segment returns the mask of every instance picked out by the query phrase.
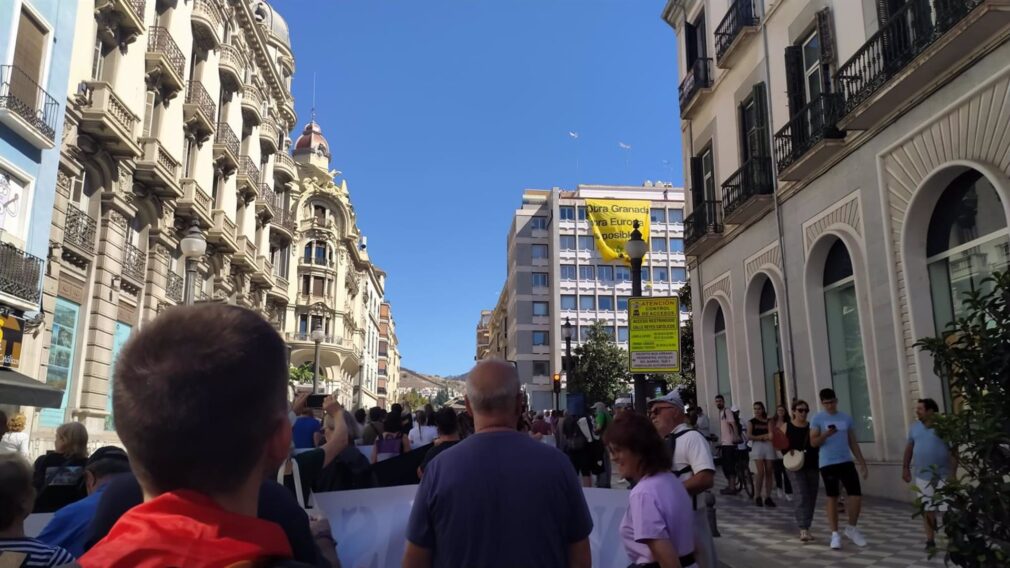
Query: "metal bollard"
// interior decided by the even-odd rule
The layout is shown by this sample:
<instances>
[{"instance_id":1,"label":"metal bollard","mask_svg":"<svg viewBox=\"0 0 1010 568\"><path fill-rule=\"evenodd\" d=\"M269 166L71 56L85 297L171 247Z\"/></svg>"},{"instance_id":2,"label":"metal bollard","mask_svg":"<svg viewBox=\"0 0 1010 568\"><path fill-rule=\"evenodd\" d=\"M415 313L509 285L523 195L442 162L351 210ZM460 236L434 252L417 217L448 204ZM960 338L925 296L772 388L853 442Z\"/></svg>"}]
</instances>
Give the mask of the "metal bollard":
<instances>
[{"instance_id":1,"label":"metal bollard","mask_svg":"<svg viewBox=\"0 0 1010 568\"><path fill-rule=\"evenodd\" d=\"M715 505L716 499L714 495L710 492L706 492L705 499L705 504L707 512L710 529L713 538L721 536L717 527L716 509Z\"/></svg>"}]
</instances>

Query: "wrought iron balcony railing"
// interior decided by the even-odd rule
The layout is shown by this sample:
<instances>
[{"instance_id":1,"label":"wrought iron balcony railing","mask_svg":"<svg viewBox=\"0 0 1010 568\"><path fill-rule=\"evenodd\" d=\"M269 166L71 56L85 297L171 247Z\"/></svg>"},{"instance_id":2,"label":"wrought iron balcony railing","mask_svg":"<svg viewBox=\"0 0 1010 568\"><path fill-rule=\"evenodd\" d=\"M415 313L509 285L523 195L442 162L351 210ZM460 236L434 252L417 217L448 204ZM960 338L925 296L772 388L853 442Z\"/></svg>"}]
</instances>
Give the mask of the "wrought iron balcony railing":
<instances>
[{"instance_id":1,"label":"wrought iron balcony railing","mask_svg":"<svg viewBox=\"0 0 1010 568\"><path fill-rule=\"evenodd\" d=\"M259 184L259 169L248 155L243 155L239 158L238 171L238 175L247 179L250 185L254 188L258 188Z\"/></svg>"},{"instance_id":2,"label":"wrought iron balcony railing","mask_svg":"<svg viewBox=\"0 0 1010 568\"><path fill-rule=\"evenodd\" d=\"M145 267L146 261L144 253L140 248L130 243L125 243L123 259L122 274L140 284L144 283L145 279Z\"/></svg>"},{"instance_id":3,"label":"wrought iron balcony railing","mask_svg":"<svg viewBox=\"0 0 1010 568\"><path fill-rule=\"evenodd\" d=\"M682 118L685 114L690 104L695 97L701 90L712 86L711 58L700 58L695 60L687 72L684 79L679 86L679 101Z\"/></svg>"},{"instance_id":4,"label":"wrought iron balcony railing","mask_svg":"<svg viewBox=\"0 0 1010 568\"><path fill-rule=\"evenodd\" d=\"M97 224L96 220L80 209L73 204L69 204L64 229L64 242L71 244L89 253L93 253L95 246L95 240L97 229Z\"/></svg>"},{"instance_id":5,"label":"wrought iron balcony railing","mask_svg":"<svg viewBox=\"0 0 1010 568\"><path fill-rule=\"evenodd\" d=\"M8 243L0 243L0 291L34 304L39 302L41 297L41 279L43 271L43 260L22 250Z\"/></svg>"},{"instance_id":6,"label":"wrought iron balcony railing","mask_svg":"<svg viewBox=\"0 0 1010 568\"><path fill-rule=\"evenodd\" d=\"M771 195L774 191L771 157L753 157L748 160L722 184L723 192L723 211L726 216L730 216L739 208L748 202L752 197L760 195Z\"/></svg>"},{"instance_id":7,"label":"wrought iron balcony railing","mask_svg":"<svg viewBox=\"0 0 1010 568\"><path fill-rule=\"evenodd\" d=\"M752 0L736 0L731 3L725 16L716 29L714 36L717 62L720 62L734 41L746 27L756 26L759 22Z\"/></svg>"},{"instance_id":8,"label":"wrought iron balcony railing","mask_svg":"<svg viewBox=\"0 0 1010 568\"><path fill-rule=\"evenodd\" d=\"M166 294L168 298L178 303L181 303L183 299L184 283L184 278L175 272L169 271L167 275Z\"/></svg>"},{"instance_id":9,"label":"wrought iron balcony railing","mask_svg":"<svg viewBox=\"0 0 1010 568\"><path fill-rule=\"evenodd\" d=\"M146 4L146 0L130 0L130 5L135 15L142 20L143 20Z\"/></svg>"},{"instance_id":10,"label":"wrought iron balcony railing","mask_svg":"<svg viewBox=\"0 0 1010 568\"><path fill-rule=\"evenodd\" d=\"M684 237L685 247L689 248L706 235L721 234L723 230L722 201L709 200L696 204L691 214L685 219L684 230Z\"/></svg>"},{"instance_id":11,"label":"wrought iron balcony railing","mask_svg":"<svg viewBox=\"0 0 1010 568\"><path fill-rule=\"evenodd\" d=\"M240 144L237 136L228 124L224 122L218 122L215 133L215 143L222 145L238 160Z\"/></svg>"},{"instance_id":12,"label":"wrought iron balcony railing","mask_svg":"<svg viewBox=\"0 0 1010 568\"><path fill-rule=\"evenodd\" d=\"M17 67L10 65L2 65L0 69L0 109L6 109L19 117L26 122L52 144L55 140L55 130L59 112L59 105L56 100L40 87L32 77Z\"/></svg>"},{"instance_id":13,"label":"wrought iron balcony railing","mask_svg":"<svg viewBox=\"0 0 1010 568\"><path fill-rule=\"evenodd\" d=\"M216 116L216 104L202 83L198 81L190 80L187 85L186 103L196 106L199 111L204 114L207 121L213 122Z\"/></svg>"},{"instance_id":14,"label":"wrought iron balcony railing","mask_svg":"<svg viewBox=\"0 0 1010 568\"><path fill-rule=\"evenodd\" d=\"M842 96L837 93L823 93L809 103L787 122L785 126L774 136L775 156L780 173L797 161L816 144L825 139L840 138L845 135L835 126L842 113L843 103Z\"/></svg>"},{"instance_id":15,"label":"wrought iron balcony railing","mask_svg":"<svg viewBox=\"0 0 1010 568\"><path fill-rule=\"evenodd\" d=\"M153 26L149 29L148 36L148 51L162 55L167 61L174 72L182 79L185 75L185 56L167 29L160 26Z\"/></svg>"}]
</instances>

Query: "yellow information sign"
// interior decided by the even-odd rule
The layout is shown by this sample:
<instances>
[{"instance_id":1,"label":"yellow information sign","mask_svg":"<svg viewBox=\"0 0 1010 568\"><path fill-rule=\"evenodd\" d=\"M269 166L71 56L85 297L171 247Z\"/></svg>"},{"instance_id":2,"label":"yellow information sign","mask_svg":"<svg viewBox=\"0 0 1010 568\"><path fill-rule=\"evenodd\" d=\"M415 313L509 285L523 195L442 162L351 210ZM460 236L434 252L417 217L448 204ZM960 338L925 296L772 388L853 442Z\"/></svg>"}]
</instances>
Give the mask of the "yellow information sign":
<instances>
[{"instance_id":1,"label":"yellow information sign","mask_svg":"<svg viewBox=\"0 0 1010 568\"><path fill-rule=\"evenodd\" d=\"M650 232L650 212L651 202L642 200L586 199L587 219L592 229L599 255L606 261L622 260L627 264L629 260L623 249L631 235L634 220L638 220L640 224L639 229L643 238L648 244Z\"/></svg>"},{"instance_id":2,"label":"yellow information sign","mask_svg":"<svg viewBox=\"0 0 1010 568\"><path fill-rule=\"evenodd\" d=\"M629 338L630 372L635 373L672 373L680 371L680 318L679 297L637 297L629 299Z\"/></svg>"}]
</instances>

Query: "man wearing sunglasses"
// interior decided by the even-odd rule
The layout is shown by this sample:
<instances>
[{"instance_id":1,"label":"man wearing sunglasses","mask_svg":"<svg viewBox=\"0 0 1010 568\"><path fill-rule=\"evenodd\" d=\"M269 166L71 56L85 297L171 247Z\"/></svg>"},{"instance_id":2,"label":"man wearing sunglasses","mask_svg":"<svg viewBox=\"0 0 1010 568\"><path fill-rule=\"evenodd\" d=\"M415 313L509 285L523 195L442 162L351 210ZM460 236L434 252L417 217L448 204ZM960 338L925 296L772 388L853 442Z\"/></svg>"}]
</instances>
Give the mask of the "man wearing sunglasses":
<instances>
[{"instance_id":1,"label":"man wearing sunglasses","mask_svg":"<svg viewBox=\"0 0 1010 568\"><path fill-rule=\"evenodd\" d=\"M818 394L824 410L813 417L811 422L810 439L811 446L819 448L819 465L828 502L827 507L828 522L832 532L831 549L841 549L841 536L838 530L838 501L840 486L844 486L847 495L846 506L849 521L845 531L846 537L859 547L866 546L866 540L857 527L861 504L861 485L852 456L858 461L861 477L866 480L868 470L855 436L852 417L837 409L838 403L836 393L831 389L824 389Z\"/></svg>"}]
</instances>

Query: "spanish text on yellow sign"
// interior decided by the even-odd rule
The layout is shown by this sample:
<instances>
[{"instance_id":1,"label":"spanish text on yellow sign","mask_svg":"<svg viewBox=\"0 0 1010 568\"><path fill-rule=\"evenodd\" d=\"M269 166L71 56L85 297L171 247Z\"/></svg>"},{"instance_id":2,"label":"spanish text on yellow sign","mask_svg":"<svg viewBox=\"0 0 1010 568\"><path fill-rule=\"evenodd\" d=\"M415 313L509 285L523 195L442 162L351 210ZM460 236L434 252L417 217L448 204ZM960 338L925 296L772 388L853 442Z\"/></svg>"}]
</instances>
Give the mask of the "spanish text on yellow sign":
<instances>
[{"instance_id":1,"label":"spanish text on yellow sign","mask_svg":"<svg viewBox=\"0 0 1010 568\"><path fill-rule=\"evenodd\" d=\"M650 201L637 200L586 199L587 219L592 228L598 250L604 261L622 260L629 262L624 248L631 235L634 220L639 220L643 240L649 242Z\"/></svg>"},{"instance_id":2,"label":"spanish text on yellow sign","mask_svg":"<svg viewBox=\"0 0 1010 568\"><path fill-rule=\"evenodd\" d=\"M659 297L641 298L637 297L629 299L629 337L630 371L634 373L671 373L680 371L680 313L678 297Z\"/></svg>"}]
</instances>

